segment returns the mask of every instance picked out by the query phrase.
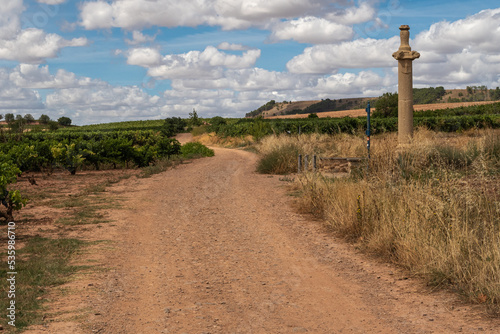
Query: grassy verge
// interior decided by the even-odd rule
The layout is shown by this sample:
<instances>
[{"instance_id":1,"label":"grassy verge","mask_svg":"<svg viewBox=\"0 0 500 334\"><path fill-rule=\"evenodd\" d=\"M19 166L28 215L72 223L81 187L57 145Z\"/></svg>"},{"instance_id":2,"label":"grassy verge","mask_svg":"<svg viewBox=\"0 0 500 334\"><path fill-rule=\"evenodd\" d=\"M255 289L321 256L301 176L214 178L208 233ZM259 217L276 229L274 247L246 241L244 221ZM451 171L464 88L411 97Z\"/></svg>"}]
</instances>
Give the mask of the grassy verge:
<instances>
[{"instance_id":1,"label":"grassy verge","mask_svg":"<svg viewBox=\"0 0 500 334\"><path fill-rule=\"evenodd\" d=\"M85 245L84 241L73 239L49 239L36 236L28 239L24 247L20 250L16 252L16 271L19 273L16 276L16 315L15 328L7 324L6 318L2 317L1 324L7 332L21 332L25 327L42 322L42 318L39 311L43 310L44 296L49 288L65 283L70 275L83 268L67 264L71 258L81 247ZM0 308L6 312L9 300L6 297L6 291L5 294L0 300ZM3 293L7 288L6 280L4 278L0 284ZM7 277L7 271L4 265L0 272L0 277Z\"/></svg>"},{"instance_id":2,"label":"grassy verge","mask_svg":"<svg viewBox=\"0 0 500 334\"><path fill-rule=\"evenodd\" d=\"M130 175L124 175L85 186L85 181L81 186L75 188L76 193L69 196L59 194L66 188L62 187L46 188L42 187L30 188L27 194L36 205L64 209L64 214L54 222L58 227L57 239L44 234L40 228L37 233L31 233L22 225L36 222L37 217L28 213L17 221L16 238L16 308L16 327L8 326L6 317L1 317L0 324L7 333L17 333L32 325L43 323L42 313L47 311L44 307L45 297L48 291L67 282L73 274L90 268L83 266L76 266L69 264L88 243L83 240L65 237L69 230L74 230L79 225L96 224L108 222L100 210L112 207L116 207L117 203L109 200L104 194L106 187ZM8 306L7 292L8 287L6 279L1 279L0 284L0 289L4 295L0 300L0 308L6 310ZM0 266L0 277L6 278L7 274L7 262L2 260L4 265ZM1 238L2 250L7 248L7 241L5 237ZM6 259L7 253L2 251L2 259ZM2 229L7 230L4 222ZM25 233L20 232L24 229Z\"/></svg>"},{"instance_id":3,"label":"grassy verge","mask_svg":"<svg viewBox=\"0 0 500 334\"><path fill-rule=\"evenodd\" d=\"M326 178L318 174L305 174L298 178L294 188L302 193L300 201L302 209L328 221L338 234L387 259L427 279L429 284L448 287L457 291L469 301L488 304L496 313L500 310L500 132L496 130L473 131L463 134L443 134L420 129L411 145L398 149L396 136L392 134L372 138L372 156L369 176L336 179ZM358 137L329 137L331 148L339 154L346 156L363 150L364 142ZM326 140L317 140L317 147L310 150L324 150ZM278 142L286 139L276 137L267 139L278 146ZM307 146L307 137L298 146Z\"/></svg>"}]
</instances>

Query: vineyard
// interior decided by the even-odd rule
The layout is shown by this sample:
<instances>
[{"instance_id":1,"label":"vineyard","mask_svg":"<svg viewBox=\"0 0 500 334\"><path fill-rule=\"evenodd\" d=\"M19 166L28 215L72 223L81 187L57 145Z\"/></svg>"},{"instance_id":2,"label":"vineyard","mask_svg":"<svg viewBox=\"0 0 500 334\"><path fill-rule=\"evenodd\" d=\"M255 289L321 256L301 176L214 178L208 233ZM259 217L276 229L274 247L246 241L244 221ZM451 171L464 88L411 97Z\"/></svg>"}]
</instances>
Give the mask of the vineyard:
<instances>
[{"instance_id":1,"label":"vineyard","mask_svg":"<svg viewBox=\"0 0 500 334\"><path fill-rule=\"evenodd\" d=\"M8 220L13 220L13 211L19 210L25 205L27 200L16 190L9 185L16 182L18 175L31 172L42 172L49 175L56 169L64 169L74 175L79 170L92 170L126 168L138 168L150 166L163 159L168 159L177 155L196 156L199 150L201 155L210 155L206 147L193 147L187 146L184 150L179 142L164 133L165 120L160 121L146 121L115 123L58 129L57 131L37 131L21 133L2 131L0 137L0 199L4 209L0 211L0 216Z\"/></svg>"},{"instance_id":2,"label":"vineyard","mask_svg":"<svg viewBox=\"0 0 500 334\"><path fill-rule=\"evenodd\" d=\"M209 130L214 132L223 137L235 137L249 135L259 138L272 134L287 133L291 134L304 133L336 134L341 133L362 133L366 128L367 121L366 117L353 118L349 117L342 118L313 118L291 119L263 119L259 118L249 119L235 119L212 124ZM414 113L414 126L427 128L434 131L451 132L461 131L473 128L500 128L500 103L490 104L450 109L419 111ZM375 113L371 118L371 133L376 134L397 131L397 117L388 117Z\"/></svg>"}]
</instances>

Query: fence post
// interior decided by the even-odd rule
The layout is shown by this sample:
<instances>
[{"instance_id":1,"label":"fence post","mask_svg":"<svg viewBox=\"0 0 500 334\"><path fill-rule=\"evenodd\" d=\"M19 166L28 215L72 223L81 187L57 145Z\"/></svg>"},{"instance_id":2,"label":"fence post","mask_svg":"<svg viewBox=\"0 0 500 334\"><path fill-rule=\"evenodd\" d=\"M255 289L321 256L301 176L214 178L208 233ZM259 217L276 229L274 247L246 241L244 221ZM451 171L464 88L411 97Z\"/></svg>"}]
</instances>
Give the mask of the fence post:
<instances>
[{"instance_id":1,"label":"fence post","mask_svg":"<svg viewBox=\"0 0 500 334\"><path fill-rule=\"evenodd\" d=\"M313 155L313 172L316 172L317 164L317 156L315 155Z\"/></svg>"},{"instance_id":2,"label":"fence post","mask_svg":"<svg viewBox=\"0 0 500 334\"><path fill-rule=\"evenodd\" d=\"M298 156L298 171L299 175L301 171L302 158L302 156L300 153Z\"/></svg>"}]
</instances>

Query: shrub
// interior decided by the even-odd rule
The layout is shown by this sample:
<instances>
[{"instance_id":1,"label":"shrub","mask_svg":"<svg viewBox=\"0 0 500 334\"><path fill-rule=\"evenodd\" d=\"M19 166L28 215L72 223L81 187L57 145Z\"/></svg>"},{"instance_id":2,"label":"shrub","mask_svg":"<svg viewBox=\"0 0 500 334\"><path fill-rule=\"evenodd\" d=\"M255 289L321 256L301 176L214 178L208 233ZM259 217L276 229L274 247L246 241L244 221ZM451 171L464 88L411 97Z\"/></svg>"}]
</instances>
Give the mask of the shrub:
<instances>
[{"instance_id":1,"label":"shrub","mask_svg":"<svg viewBox=\"0 0 500 334\"><path fill-rule=\"evenodd\" d=\"M296 144L288 143L283 146L274 148L269 152L264 154L259 162L257 166L257 172L265 174L286 174L294 172L297 168L297 162L299 150Z\"/></svg>"},{"instance_id":2,"label":"shrub","mask_svg":"<svg viewBox=\"0 0 500 334\"><path fill-rule=\"evenodd\" d=\"M181 149L181 153L183 157L188 158L209 157L214 156L214 152L213 150L198 142L190 142L183 145L182 145Z\"/></svg>"}]
</instances>

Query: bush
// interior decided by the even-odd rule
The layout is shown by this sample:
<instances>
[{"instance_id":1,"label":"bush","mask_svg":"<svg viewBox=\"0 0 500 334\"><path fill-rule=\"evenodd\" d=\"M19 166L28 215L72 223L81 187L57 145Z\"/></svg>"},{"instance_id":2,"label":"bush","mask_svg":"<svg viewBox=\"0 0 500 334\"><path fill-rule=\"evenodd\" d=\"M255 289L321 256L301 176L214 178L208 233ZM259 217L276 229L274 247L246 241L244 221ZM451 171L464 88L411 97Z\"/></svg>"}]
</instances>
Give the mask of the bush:
<instances>
[{"instance_id":1,"label":"bush","mask_svg":"<svg viewBox=\"0 0 500 334\"><path fill-rule=\"evenodd\" d=\"M214 156L214 152L213 150L198 142L191 142L184 144L181 148L181 153L183 157L188 158L209 157L210 157Z\"/></svg>"},{"instance_id":2,"label":"bush","mask_svg":"<svg viewBox=\"0 0 500 334\"><path fill-rule=\"evenodd\" d=\"M0 206L5 206L6 212L0 211L0 217L4 218L8 221L13 221L13 211L19 210L26 205L27 200L21 196L19 190L8 190L10 184L17 182L17 175L21 172L5 155L1 154L0 157Z\"/></svg>"},{"instance_id":3,"label":"bush","mask_svg":"<svg viewBox=\"0 0 500 334\"><path fill-rule=\"evenodd\" d=\"M277 147L269 152L263 155L257 166L257 172L265 174L286 174L294 172L297 168L297 162L299 151L298 147L295 145L290 143L280 147Z\"/></svg>"},{"instance_id":4,"label":"bush","mask_svg":"<svg viewBox=\"0 0 500 334\"><path fill-rule=\"evenodd\" d=\"M378 117L397 117L398 113L398 93L385 93L379 98L375 104L375 111L373 116Z\"/></svg>"},{"instance_id":5,"label":"bush","mask_svg":"<svg viewBox=\"0 0 500 334\"><path fill-rule=\"evenodd\" d=\"M186 128L187 124L186 120L177 117L166 118L161 130L162 134L167 137L172 137L179 133L183 132L185 126Z\"/></svg>"},{"instance_id":6,"label":"bush","mask_svg":"<svg viewBox=\"0 0 500 334\"><path fill-rule=\"evenodd\" d=\"M72 122L72 120L70 118L66 117L62 116L64 117L60 117L57 121L59 125L64 126L70 126Z\"/></svg>"}]
</instances>

